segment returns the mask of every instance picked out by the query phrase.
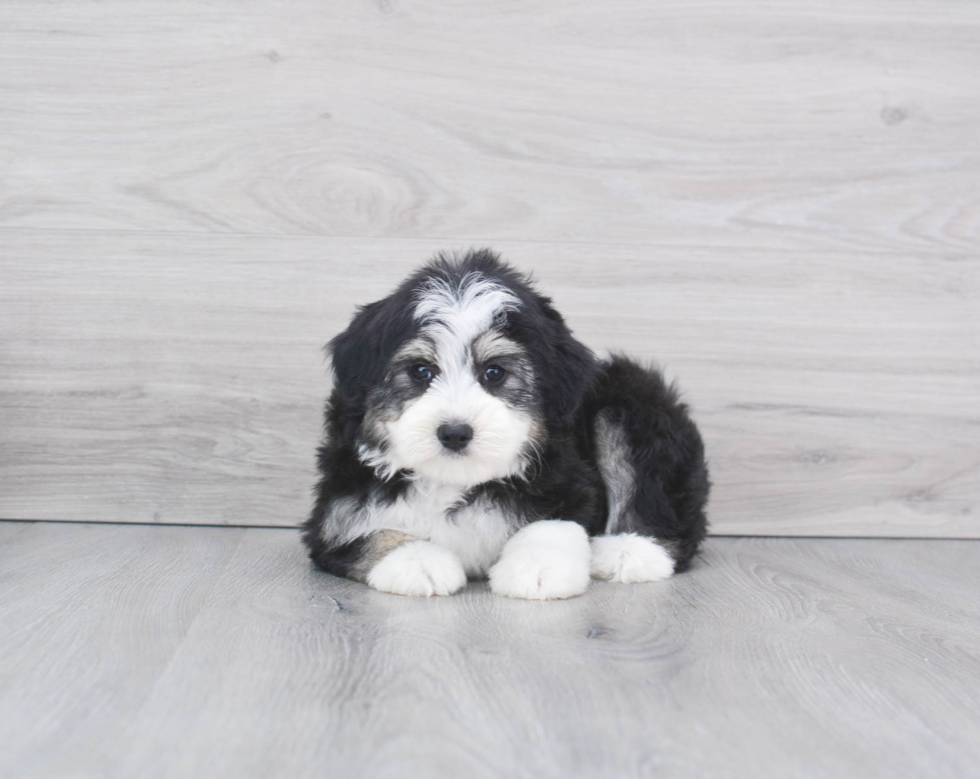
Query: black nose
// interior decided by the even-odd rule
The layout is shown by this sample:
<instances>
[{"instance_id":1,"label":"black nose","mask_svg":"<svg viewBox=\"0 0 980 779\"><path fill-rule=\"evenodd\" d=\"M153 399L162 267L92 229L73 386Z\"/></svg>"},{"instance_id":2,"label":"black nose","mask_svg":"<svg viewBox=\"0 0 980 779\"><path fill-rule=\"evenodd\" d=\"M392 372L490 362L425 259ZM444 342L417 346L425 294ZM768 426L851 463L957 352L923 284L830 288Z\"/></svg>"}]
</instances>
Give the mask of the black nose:
<instances>
[{"instance_id":1,"label":"black nose","mask_svg":"<svg viewBox=\"0 0 980 779\"><path fill-rule=\"evenodd\" d=\"M437 430L437 435L443 446L453 451L460 451L464 449L472 439L473 435L473 431L471 426L467 424L455 422L440 425Z\"/></svg>"}]
</instances>

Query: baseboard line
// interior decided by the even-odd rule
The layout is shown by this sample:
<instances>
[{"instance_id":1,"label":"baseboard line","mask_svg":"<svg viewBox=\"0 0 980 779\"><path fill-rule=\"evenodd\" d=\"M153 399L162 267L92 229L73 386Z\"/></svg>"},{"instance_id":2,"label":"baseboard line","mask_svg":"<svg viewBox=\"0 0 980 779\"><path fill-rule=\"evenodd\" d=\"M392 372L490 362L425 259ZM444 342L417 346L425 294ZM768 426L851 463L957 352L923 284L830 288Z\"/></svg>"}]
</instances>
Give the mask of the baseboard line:
<instances>
[{"instance_id":1,"label":"baseboard line","mask_svg":"<svg viewBox=\"0 0 980 779\"><path fill-rule=\"evenodd\" d=\"M127 522L115 521L40 519L0 518L0 522L44 523L75 525L80 524L121 526L164 527L249 529L261 529L291 531L299 530L301 526L227 524L215 523L159 522ZM777 535L710 533L708 538L789 540L893 540L926 541L980 541L980 538L955 536L905 536L891 535L873 536L867 535L855 536L833 535Z\"/></svg>"}]
</instances>

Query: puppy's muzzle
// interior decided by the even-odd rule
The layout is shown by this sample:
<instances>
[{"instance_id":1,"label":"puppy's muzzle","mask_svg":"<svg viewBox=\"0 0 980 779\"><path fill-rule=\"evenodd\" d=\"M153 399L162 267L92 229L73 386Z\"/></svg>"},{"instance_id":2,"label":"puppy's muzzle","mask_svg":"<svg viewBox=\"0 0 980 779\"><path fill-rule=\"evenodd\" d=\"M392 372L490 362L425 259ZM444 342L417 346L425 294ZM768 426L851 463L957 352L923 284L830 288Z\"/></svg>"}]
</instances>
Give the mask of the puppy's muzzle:
<instances>
[{"instance_id":1,"label":"puppy's muzzle","mask_svg":"<svg viewBox=\"0 0 980 779\"><path fill-rule=\"evenodd\" d=\"M444 447L452 451L459 452L466 448L473 437L473 430L471 426L467 424L458 422L453 422L440 425L437 430L437 436Z\"/></svg>"}]
</instances>

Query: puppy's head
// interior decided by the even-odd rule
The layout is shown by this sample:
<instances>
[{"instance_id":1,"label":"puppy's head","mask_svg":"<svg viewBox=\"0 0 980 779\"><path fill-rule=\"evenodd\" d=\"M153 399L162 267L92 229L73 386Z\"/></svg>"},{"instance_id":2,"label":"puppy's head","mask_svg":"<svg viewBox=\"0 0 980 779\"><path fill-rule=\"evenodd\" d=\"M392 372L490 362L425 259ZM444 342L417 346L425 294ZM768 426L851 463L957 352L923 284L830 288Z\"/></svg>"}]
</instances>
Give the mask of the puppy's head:
<instances>
[{"instance_id":1,"label":"puppy's head","mask_svg":"<svg viewBox=\"0 0 980 779\"><path fill-rule=\"evenodd\" d=\"M427 481L466 488L493 480L522 475L551 435L568 427L596 373L593 355L574 338L548 299L538 294L525 279L485 250L458 259L440 256L401 285L390 297L361 308L348 329L331 342L335 383L332 405L346 417L348 434L360 459L385 479L402 471Z\"/></svg>"}]
</instances>

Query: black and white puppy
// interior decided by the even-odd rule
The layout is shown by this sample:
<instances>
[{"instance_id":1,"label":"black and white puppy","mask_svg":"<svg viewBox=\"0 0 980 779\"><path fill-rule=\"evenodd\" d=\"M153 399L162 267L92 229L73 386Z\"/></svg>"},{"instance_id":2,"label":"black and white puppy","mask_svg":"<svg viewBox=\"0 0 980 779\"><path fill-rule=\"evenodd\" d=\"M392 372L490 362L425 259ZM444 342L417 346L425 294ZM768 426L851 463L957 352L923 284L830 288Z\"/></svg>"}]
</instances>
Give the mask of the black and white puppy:
<instances>
[{"instance_id":1,"label":"black and white puppy","mask_svg":"<svg viewBox=\"0 0 980 779\"><path fill-rule=\"evenodd\" d=\"M319 448L316 504L303 529L312 560L328 572L360 581L382 591L406 595L448 595L462 588L469 578L488 576L493 593L527 599L569 598L585 592L591 577L614 582L651 582L686 568L706 532L705 506L709 485L701 437L672 387L657 373L619 356L602 362L574 338L560 315L526 278L484 249L459 258L440 256L414 274L385 299L360 308L347 330L330 341L335 385L326 407L326 442Z\"/></svg>"}]
</instances>

